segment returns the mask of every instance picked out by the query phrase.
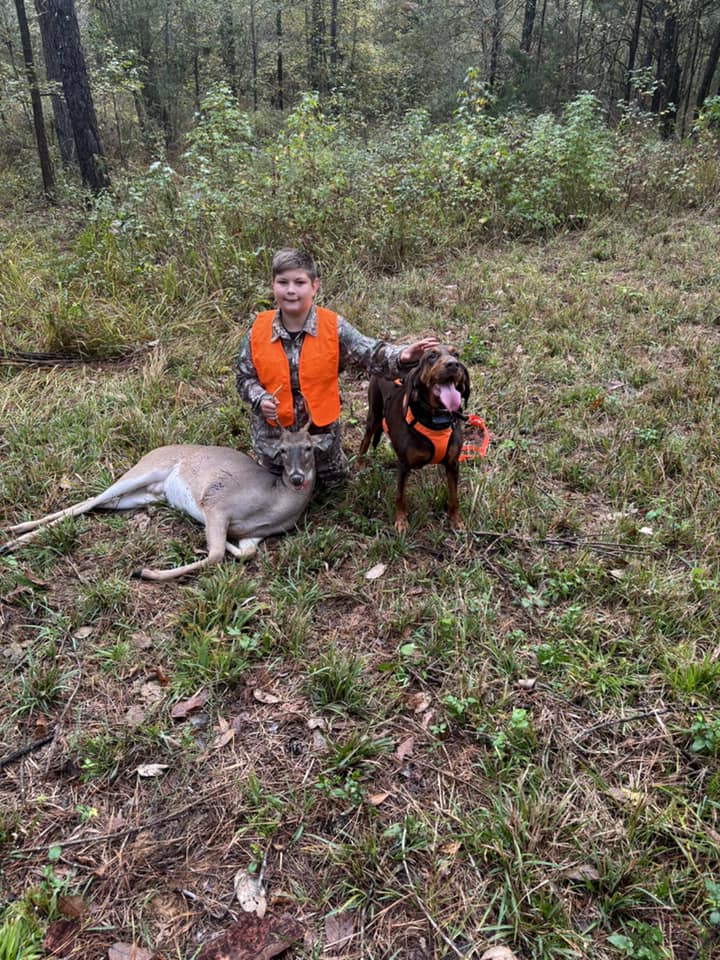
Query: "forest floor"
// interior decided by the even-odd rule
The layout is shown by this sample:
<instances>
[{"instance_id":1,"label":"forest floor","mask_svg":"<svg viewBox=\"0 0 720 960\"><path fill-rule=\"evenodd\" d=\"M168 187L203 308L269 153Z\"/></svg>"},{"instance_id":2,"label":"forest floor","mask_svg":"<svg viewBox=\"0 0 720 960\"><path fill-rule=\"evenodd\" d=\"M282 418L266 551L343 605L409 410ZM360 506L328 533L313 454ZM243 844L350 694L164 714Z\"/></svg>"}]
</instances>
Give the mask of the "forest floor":
<instances>
[{"instance_id":1,"label":"forest floor","mask_svg":"<svg viewBox=\"0 0 720 960\"><path fill-rule=\"evenodd\" d=\"M487 456L461 468L462 533L448 530L440 469L424 469L409 481L410 528L402 537L392 528L393 457L384 443L340 492L317 494L298 530L266 542L251 562L227 562L196 579L159 585L129 578L137 566L186 563L205 545L200 528L167 508L70 520L0 561L0 668L6 692L0 720L0 924L23 918L24 956L116 958L270 957L272 929L289 937L288 957L451 958L709 960L720 952L720 639L718 468L720 447L720 237L714 217L628 215L626 221L608 221L540 243L510 243L470 249L398 276L356 280L330 303L368 333L404 340L432 330L459 349L474 378L469 410L483 415L494 437ZM147 307L147 344L125 364L0 365L0 524L4 527L96 493L153 446L173 441L247 446L246 418L233 387L232 358L246 321L209 302ZM68 236L38 218L21 244L10 220L3 221L0 303L3 349L46 351L57 258L67 255ZM364 421L366 381L351 372L342 377L346 451L357 451ZM129 305L83 293L86 315L121 316ZM266 902L265 921L241 909L235 887ZM215 954L204 944L224 934Z\"/></svg>"}]
</instances>

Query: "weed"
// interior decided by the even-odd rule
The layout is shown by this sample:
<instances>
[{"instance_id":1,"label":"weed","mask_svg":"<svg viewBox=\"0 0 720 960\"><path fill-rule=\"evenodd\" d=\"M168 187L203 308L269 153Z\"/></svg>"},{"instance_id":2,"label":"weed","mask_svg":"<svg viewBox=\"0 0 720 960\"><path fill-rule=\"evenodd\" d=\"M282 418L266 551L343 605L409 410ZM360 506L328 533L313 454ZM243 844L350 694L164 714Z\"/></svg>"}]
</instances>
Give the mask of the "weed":
<instances>
[{"instance_id":1,"label":"weed","mask_svg":"<svg viewBox=\"0 0 720 960\"><path fill-rule=\"evenodd\" d=\"M316 665L309 673L306 687L309 698L316 708L324 711L344 713L357 716L365 716L370 707L367 684L363 680L364 660L356 655L345 655L333 646L323 651L317 661Z\"/></svg>"}]
</instances>

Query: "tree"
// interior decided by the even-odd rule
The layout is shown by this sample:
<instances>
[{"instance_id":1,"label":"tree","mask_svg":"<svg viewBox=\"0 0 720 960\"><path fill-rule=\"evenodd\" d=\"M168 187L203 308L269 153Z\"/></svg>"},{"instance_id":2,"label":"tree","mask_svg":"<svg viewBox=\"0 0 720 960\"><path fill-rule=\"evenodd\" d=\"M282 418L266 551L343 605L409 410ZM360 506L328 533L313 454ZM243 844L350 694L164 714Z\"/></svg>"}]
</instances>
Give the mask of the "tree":
<instances>
[{"instance_id":1,"label":"tree","mask_svg":"<svg viewBox=\"0 0 720 960\"><path fill-rule=\"evenodd\" d=\"M86 67L73 0L39 0L45 17L49 41L57 52L64 94L72 126L78 162L83 180L95 194L110 186L104 156L99 136L94 106L88 80Z\"/></svg>"},{"instance_id":2,"label":"tree","mask_svg":"<svg viewBox=\"0 0 720 960\"><path fill-rule=\"evenodd\" d=\"M30 93L34 128L42 175L44 192L47 198L52 199L55 187L53 170L46 137L42 107L38 86L31 41L27 18L23 0L15 0L16 9L21 39L26 76Z\"/></svg>"},{"instance_id":3,"label":"tree","mask_svg":"<svg viewBox=\"0 0 720 960\"><path fill-rule=\"evenodd\" d=\"M62 91L62 75L56 49L48 37L46 12L41 0L35 0L35 5L40 32L46 76L51 86L50 97L58 146L63 164L68 167L73 161L75 154L73 131L68 109Z\"/></svg>"}]
</instances>

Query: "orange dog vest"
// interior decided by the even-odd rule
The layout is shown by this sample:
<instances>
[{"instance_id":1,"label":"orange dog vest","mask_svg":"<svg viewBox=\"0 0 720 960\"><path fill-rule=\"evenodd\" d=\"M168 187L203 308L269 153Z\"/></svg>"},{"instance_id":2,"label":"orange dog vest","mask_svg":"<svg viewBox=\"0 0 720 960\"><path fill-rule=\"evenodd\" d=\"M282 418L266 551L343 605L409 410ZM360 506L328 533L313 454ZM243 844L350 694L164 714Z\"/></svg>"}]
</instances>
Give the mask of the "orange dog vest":
<instances>
[{"instance_id":1,"label":"orange dog vest","mask_svg":"<svg viewBox=\"0 0 720 960\"><path fill-rule=\"evenodd\" d=\"M298 371L300 390L307 403L312 423L319 427L324 427L338 419L340 412L340 402L338 382L339 358L339 345L337 329L337 314L324 308L316 308L317 322L317 336L305 335L300 351ZM251 357L260 382L267 392L276 393L278 404L278 422L284 427L291 427L294 416L289 363L280 340L271 341L274 310L267 310L257 315L250 332Z\"/></svg>"}]
</instances>

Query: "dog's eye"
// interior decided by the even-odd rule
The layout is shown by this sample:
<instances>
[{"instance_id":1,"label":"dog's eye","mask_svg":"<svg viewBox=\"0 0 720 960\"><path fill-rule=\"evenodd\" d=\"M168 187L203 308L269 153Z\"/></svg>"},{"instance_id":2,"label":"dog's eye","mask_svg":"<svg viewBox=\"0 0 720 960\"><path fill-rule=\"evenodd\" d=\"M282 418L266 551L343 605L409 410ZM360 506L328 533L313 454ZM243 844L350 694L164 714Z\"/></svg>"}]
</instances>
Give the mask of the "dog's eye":
<instances>
[{"instance_id":1,"label":"dog's eye","mask_svg":"<svg viewBox=\"0 0 720 960\"><path fill-rule=\"evenodd\" d=\"M431 349L426 355L426 357L429 362L433 362L438 359L439 354L437 350Z\"/></svg>"}]
</instances>

